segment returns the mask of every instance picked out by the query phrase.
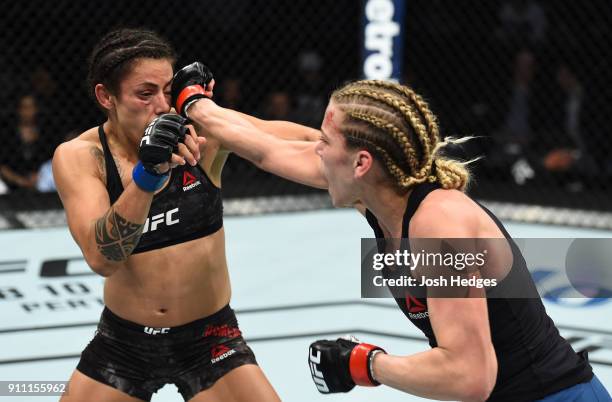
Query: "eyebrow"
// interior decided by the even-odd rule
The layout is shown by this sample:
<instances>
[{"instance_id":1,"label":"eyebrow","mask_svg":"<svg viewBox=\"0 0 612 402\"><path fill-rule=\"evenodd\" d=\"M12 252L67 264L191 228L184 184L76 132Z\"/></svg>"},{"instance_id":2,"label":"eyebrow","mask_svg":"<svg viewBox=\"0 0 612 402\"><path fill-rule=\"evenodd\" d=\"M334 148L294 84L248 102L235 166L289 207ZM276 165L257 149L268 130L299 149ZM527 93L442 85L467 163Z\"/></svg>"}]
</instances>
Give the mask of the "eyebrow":
<instances>
[{"instance_id":1,"label":"eyebrow","mask_svg":"<svg viewBox=\"0 0 612 402\"><path fill-rule=\"evenodd\" d=\"M329 140L329 136L327 135L323 129L322 127L320 130L320 131L322 135L322 136L325 140Z\"/></svg>"}]
</instances>

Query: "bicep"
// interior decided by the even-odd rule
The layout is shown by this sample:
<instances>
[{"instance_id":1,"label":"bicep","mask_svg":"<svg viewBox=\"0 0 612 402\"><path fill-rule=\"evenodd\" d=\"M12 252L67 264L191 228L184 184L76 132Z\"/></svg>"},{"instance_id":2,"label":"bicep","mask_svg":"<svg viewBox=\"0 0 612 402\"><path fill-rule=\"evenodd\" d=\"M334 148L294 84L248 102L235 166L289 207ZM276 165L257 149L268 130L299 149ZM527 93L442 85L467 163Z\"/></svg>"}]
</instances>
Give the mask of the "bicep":
<instances>
[{"instance_id":1,"label":"bicep","mask_svg":"<svg viewBox=\"0 0 612 402\"><path fill-rule=\"evenodd\" d=\"M93 239L91 235L94 228L94 222L102 216L111 207L108 193L102 180L95 173L95 169L88 162L96 163L85 157L71 157L70 152L64 152L58 148L53 160L53 174L57 189L65 209L68 225L71 233L82 250L89 248Z\"/></svg>"},{"instance_id":2,"label":"bicep","mask_svg":"<svg viewBox=\"0 0 612 402\"><path fill-rule=\"evenodd\" d=\"M281 139L301 141L309 141L313 142L319 140L321 135L320 131L316 129L288 121L266 120L259 119L255 117L238 112L237 113L255 127L260 130Z\"/></svg>"},{"instance_id":3,"label":"bicep","mask_svg":"<svg viewBox=\"0 0 612 402\"><path fill-rule=\"evenodd\" d=\"M467 383L476 380L471 386L476 388L484 386L488 393L493 389L496 380L498 369L498 363L491 337L487 306L487 300L484 296L471 298L436 298L428 297L427 302L430 320L437 343L437 348L446 358L452 373L459 375L469 373L463 380Z\"/></svg>"},{"instance_id":4,"label":"bicep","mask_svg":"<svg viewBox=\"0 0 612 402\"><path fill-rule=\"evenodd\" d=\"M277 139L270 152L266 154L258 166L264 170L293 181L309 186L323 189L327 189L327 181L323 174L320 159L315 150L316 142L298 141L290 141Z\"/></svg>"}]
</instances>

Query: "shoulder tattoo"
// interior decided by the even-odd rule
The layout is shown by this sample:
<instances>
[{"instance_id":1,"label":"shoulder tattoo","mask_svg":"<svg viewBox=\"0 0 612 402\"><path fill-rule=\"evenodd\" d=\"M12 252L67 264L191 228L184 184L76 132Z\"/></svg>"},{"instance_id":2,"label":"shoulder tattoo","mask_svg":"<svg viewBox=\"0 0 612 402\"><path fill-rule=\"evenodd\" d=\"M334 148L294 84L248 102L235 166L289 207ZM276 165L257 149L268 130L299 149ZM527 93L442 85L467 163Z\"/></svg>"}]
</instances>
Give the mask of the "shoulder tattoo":
<instances>
[{"instance_id":1,"label":"shoulder tattoo","mask_svg":"<svg viewBox=\"0 0 612 402\"><path fill-rule=\"evenodd\" d=\"M104 155L102 151L98 147L94 146L90 149L90 154L93 156L96 161L96 162L100 176L103 182L106 183L106 169Z\"/></svg>"}]
</instances>

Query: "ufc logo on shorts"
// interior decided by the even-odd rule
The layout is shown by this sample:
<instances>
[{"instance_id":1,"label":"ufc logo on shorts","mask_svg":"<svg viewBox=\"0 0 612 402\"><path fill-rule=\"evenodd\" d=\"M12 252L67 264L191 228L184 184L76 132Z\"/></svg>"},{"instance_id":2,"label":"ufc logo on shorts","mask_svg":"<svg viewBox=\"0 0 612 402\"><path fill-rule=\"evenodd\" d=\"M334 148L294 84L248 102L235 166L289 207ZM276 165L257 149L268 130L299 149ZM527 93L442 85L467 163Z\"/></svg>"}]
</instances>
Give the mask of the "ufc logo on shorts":
<instances>
[{"instance_id":1,"label":"ufc logo on shorts","mask_svg":"<svg viewBox=\"0 0 612 402\"><path fill-rule=\"evenodd\" d=\"M179 208L175 208L164 213L158 214L146 219L142 234L146 233L150 230L152 232L158 229L158 225L165 223L166 226L170 226L179 223L179 219L174 219L173 215L179 212Z\"/></svg>"},{"instance_id":2,"label":"ufc logo on shorts","mask_svg":"<svg viewBox=\"0 0 612 402\"><path fill-rule=\"evenodd\" d=\"M323 393L330 393L329 389L324 379L322 372L318 370L317 365L320 364L321 358L321 351L315 351L310 347L309 356L309 363L312 377L318 390Z\"/></svg>"},{"instance_id":3,"label":"ufc logo on shorts","mask_svg":"<svg viewBox=\"0 0 612 402\"><path fill-rule=\"evenodd\" d=\"M144 332L150 335L166 334L169 332L170 328L158 328L148 327L144 327Z\"/></svg>"}]
</instances>

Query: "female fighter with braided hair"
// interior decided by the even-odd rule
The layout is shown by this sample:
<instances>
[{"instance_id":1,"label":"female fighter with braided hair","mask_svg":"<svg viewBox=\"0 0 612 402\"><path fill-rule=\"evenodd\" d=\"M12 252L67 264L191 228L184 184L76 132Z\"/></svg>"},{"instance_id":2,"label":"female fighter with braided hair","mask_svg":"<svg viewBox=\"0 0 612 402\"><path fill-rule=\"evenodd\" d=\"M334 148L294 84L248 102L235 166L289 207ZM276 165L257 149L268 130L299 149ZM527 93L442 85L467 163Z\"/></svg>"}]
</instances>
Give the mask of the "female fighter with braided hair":
<instances>
[{"instance_id":1,"label":"female fighter with braided hair","mask_svg":"<svg viewBox=\"0 0 612 402\"><path fill-rule=\"evenodd\" d=\"M251 117L218 107L211 99L197 99L176 108L193 120L199 134L219 140L223 146L270 172L294 181L328 190L334 206L354 206L365 216L379 239L409 239L410 243L419 239L497 239L502 245L500 251L508 279L521 279L523 287L536 291L519 250L496 216L463 193L471 177L463 164L442 156L440 152L446 144L440 138L437 120L426 102L410 88L389 82L367 80L349 83L332 94L317 143L288 141L277 138L281 125L268 125ZM348 392L356 385L386 385L425 398L468 401L502 401L565 400L588 401L610 398L584 356L576 354L566 340L562 338L538 297L518 299L485 297L485 290L469 286L468 294L480 297L432 297L432 289L415 287L410 292L396 298L400 309L427 337L432 349L409 356L391 356L378 347L345 339L316 341L310 347L309 364L317 389L323 393ZM192 64L179 71L172 90L186 97L199 81Z\"/></svg>"},{"instance_id":2,"label":"female fighter with braided hair","mask_svg":"<svg viewBox=\"0 0 612 402\"><path fill-rule=\"evenodd\" d=\"M95 46L90 59L89 79L91 95L107 116L104 123L59 146L53 160L54 177L65 209L70 230L91 269L105 278L104 295L105 306L95 336L83 352L62 402L77 401L121 402L147 400L165 384L174 383L186 401L279 401L278 397L257 364L253 353L242 337L234 312L229 306L231 292L225 250L220 183L221 169L227 156L211 141L201 150L204 141L187 128L183 117L170 113L170 91L175 53L168 43L153 32L121 28L108 34ZM212 75L209 71L197 96L212 96Z\"/></svg>"}]
</instances>

